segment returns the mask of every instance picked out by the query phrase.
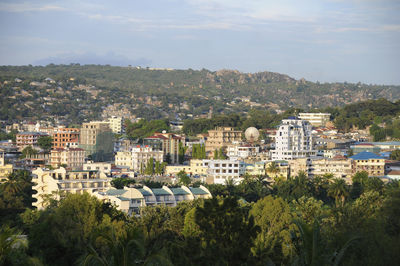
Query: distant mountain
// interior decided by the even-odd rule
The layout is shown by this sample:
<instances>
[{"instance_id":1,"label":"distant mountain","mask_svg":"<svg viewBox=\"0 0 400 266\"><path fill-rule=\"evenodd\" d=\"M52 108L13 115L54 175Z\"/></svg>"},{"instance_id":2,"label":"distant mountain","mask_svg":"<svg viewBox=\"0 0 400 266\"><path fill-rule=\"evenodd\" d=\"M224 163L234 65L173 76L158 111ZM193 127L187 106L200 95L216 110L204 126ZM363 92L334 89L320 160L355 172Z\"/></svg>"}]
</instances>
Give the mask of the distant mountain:
<instances>
[{"instance_id":1,"label":"distant mountain","mask_svg":"<svg viewBox=\"0 0 400 266\"><path fill-rule=\"evenodd\" d=\"M246 113L252 108L269 108L275 110L285 110L291 107L309 109L340 106L351 103L371 99L385 98L391 101L400 100L400 86L375 85L344 83L314 83L303 79L297 80L285 75L271 72L243 73L232 70L222 70L213 72L208 70L179 70L132 67L118 67L106 65L55 65L51 64L46 66L0 66L0 119L11 121L17 119L61 118L69 122L80 122L86 119L95 119L112 114L123 114L150 119L168 117L172 119L201 116L207 113Z\"/></svg>"}]
</instances>

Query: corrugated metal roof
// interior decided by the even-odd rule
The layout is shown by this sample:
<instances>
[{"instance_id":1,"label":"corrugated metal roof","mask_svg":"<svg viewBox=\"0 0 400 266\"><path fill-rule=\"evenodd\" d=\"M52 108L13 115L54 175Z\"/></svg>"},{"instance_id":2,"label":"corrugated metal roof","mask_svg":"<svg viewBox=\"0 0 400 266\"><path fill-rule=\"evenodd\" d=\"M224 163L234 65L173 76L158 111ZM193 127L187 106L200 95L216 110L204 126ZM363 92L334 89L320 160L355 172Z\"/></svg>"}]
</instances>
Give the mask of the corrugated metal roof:
<instances>
[{"instance_id":1,"label":"corrugated metal roof","mask_svg":"<svg viewBox=\"0 0 400 266\"><path fill-rule=\"evenodd\" d=\"M350 157L351 159L356 160L361 160L378 159L384 159L384 158L374 153L370 152L363 151L365 152L361 152L355 155Z\"/></svg>"},{"instance_id":2,"label":"corrugated metal roof","mask_svg":"<svg viewBox=\"0 0 400 266\"><path fill-rule=\"evenodd\" d=\"M188 192L181 188L170 188L170 189L173 193L175 195L185 195L189 194Z\"/></svg>"},{"instance_id":3,"label":"corrugated metal roof","mask_svg":"<svg viewBox=\"0 0 400 266\"><path fill-rule=\"evenodd\" d=\"M208 193L200 188L189 188L193 194L198 195L203 195L208 194Z\"/></svg>"},{"instance_id":4,"label":"corrugated metal roof","mask_svg":"<svg viewBox=\"0 0 400 266\"><path fill-rule=\"evenodd\" d=\"M107 193L105 194L113 196L120 195L125 194L123 193L127 192L127 190L121 189L111 189L105 192Z\"/></svg>"},{"instance_id":5,"label":"corrugated metal roof","mask_svg":"<svg viewBox=\"0 0 400 266\"><path fill-rule=\"evenodd\" d=\"M142 193L143 196L151 196L152 194L151 193L147 191L142 188L139 188L141 189L137 189Z\"/></svg>"},{"instance_id":6,"label":"corrugated metal roof","mask_svg":"<svg viewBox=\"0 0 400 266\"><path fill-rule=\"evenodd\" d=\"M156 188L152 189L152 190L155 195L171 195L170 193L165 190L161 188Z\"/></svg>"}]
</instances>

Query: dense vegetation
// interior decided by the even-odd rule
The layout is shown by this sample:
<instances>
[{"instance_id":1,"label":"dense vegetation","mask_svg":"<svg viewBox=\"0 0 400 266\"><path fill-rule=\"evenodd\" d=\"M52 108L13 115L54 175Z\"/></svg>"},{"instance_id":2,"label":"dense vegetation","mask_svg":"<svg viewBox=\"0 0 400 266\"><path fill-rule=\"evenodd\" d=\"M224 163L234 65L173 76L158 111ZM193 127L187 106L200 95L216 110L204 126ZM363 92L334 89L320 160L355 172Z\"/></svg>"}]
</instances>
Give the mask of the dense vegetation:
<instances>
[{"instance_id":1,"label":"dense vegetation","mask_svg":"<svg viewBox=\"0 0 400 266\"><path fill-rule=\"evenodd\" d=\"M30 192L11 189L13 182L30 182L22 171L0 186L1 202L5 202L11 193L22 201L17 205L0 204L1 212L10 214L1 216L0 243L0 263L8 265L103 265L338 265L394 265L400 258L400 181L384 184L378 179L369 177L362 172L353 176L353 185L349 186L340 179L327 175L309 179L303 174L286 180L278 179L273 185L266 182L263 177L246 177L240 185L235 186L230 182L226 185L208 185L214 199L179 203L177 207L156 206L143 208L140 217L127 217L112 206L101 202L87 194L74 194L60 195L62 200L56 201L49 197L47 208L39 211L31 208ZM26 234L28 238L23 244L18 234ZM21 244L12 246L19 239Z\"/></svg>"},{"instance_id":2,"label":"dense vegetation","mask_svg":"<svg viewBox=\"0 0 400 266\"><path fill-rule=\"evenodd\" d=\"M329 106L340 106L354 102L382 98L394 100L400 99L400 91L398 86L392 86L340 83L315 83L303 80L296 80L285 75L270 72L250 73L241 73L237 71L223 70L214 72L206 70L161 70L139 69L132 67L118 67L95 65L51 65L45 66L0 66L0 119L9 121L27 119L36 120L56 116L70 123L79 123L84 120L99 119L105 107L127 108L133 115L147 119L175 118L180 116L183 120L190 114L194 116L204 114L212 110L214 114L246 113L253 107L257 107L286 110L291 107L299 107L307 110Z\"/></svg>"}]
</instances>

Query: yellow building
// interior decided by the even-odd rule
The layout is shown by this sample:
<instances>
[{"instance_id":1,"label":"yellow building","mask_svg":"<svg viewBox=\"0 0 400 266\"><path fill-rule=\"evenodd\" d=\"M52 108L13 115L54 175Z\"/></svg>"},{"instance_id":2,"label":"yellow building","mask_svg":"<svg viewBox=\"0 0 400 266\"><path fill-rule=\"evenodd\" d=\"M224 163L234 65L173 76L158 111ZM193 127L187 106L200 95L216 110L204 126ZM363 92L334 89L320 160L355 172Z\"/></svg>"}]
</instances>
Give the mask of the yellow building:
<instances>
[{"instance_id":1,"label":"yellow building","mask_svg":"<svg viewBox=\"0 0 400 266\"><path fill-rule=\"evenodd\" d=\"M353 174L354 174L358 172L365 171L367 172L369 176L383 176L385 175L384 171L385 167L385 159L382 157L373 153L369 152L361 152L351 157L352 161L352 170Z\"/></svg>"},{"instance_id":2,"label":"yellow building","mask_svg":"<svg viewBox=\"0 0 400 266\"><path fill-rule=\"evenodd\" d=\"M133 165L132 152L123 151L119 151L115 156L115 165L118 166L122 166L129 167L129 169L133 169L134 166Z\"/></svg>"},{"instance_id":3,"label":"yellow building","mask_svg":"<svg viewBox=\"0 0 400 266\"><path fill-rule=\"evenodd\" d=\"M31 197L36 198L37 201L31 204L39 209L44 209L46 204L45 200L46 196L56 193L55 198L59 200L59 194L63 192L68 193L76 193L81 194L84 192L91 194L94 192L100 192L108 190L110 187L110 179L103 173L96 171L68 171L64 168L60 168L55 170L45 170L41 168L38 168L32 171L32 182L35 184L32 188L38 192Z\"/></svg>"},{"instance_id":4,"label":"yellow building","mask_svg":"<svg viewBox=\"0 0 400 266\"><path fill-rule=\"evenodd\" d=\"M85 150L80 148L57 148L59 149L55 149L51 150L51 154L50 161L52 167L57 168L61 166L61 165L65 165L65 167L75 170L82 169L83 165L85 161Z\"/></svg>"},{"instance_id":5,"label":"yellow building","mask_svg":"<svg viewBox=\"0 0 400 266\"><path fill-rule=\"evenodd\" d=\"M252 175L253 176L257 176L261 175L261 176L265 175L266 171L265 170L265 162L260 161L258 162L253 163L255 164L250 164L246 166L246 174Z\"/></svg>"},{"instance_id":6,"label":"yellow building","mask_svg":"<svg viewBox=\"0 0 400 266\"><path fill-rule=\"evenodd\" d=\"M190 160L190 165L176 165L166 166L165 170L165 174L174 175L178 173L183 170L184 171L188 174L193 175L203 175L203 176L207 175L208 167L204 166L202 160L195 159L191 159L193 160Z\"/></svg>"},{"instance_id":7,"label":"yellow building","mask_svg":"<svg viewBox=\"0 0 400 266\"><path fill-rule=\"evenodd\" d=\"M312 159L311 166L311 175L316 176L314 175L319 175L332 174L334 177L339 178L350 178L352 174L352 166L351 159L348 159L344 157L339 157L341 158L330 158L316 159Z\"/></svg>"},{"instance_id":8,"label":"yellow building","mask_svg":"<svg viewBox=\"0 0 400 266\"><path fill-rule=\"evenodd\" d=\"M214 153L215 150L218 150L229 145L233 142L240 142L242 139L242 131L238 130L235 130L231 127L218 127L213 130L209 130L207 139L205 143L206 147L205 146L206 152L207 153Z\"/></svg>"}]
</instances>

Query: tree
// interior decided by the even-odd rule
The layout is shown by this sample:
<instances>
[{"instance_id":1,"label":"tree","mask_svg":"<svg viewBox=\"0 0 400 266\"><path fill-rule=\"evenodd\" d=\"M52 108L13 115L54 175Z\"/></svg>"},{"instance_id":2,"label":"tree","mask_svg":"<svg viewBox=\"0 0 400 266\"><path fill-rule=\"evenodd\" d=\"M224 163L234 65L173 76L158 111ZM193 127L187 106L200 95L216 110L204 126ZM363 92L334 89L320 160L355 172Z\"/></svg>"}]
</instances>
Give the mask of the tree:
<instances>
[{"instance_id":1,"label":"tree","mask_svg":"<svg viewBox=\"0 0 400 266\"><path fill-rule=\"evenodd\" d=\"M398 150L391 151L393 152L390 154L390 159L399 161L400 159L400 150L396 149Z\"/></svg>"},{"instance_id":2,"label":"tree","mask_svg":"<svg viewBox=\"0 0 400 266\"><path fill-rule=\"evenodd\" d=\"M292 241L291 231L295 231L295 226L293 223L293 215L288 204L281 198L275 198L269 195L255 203L251 208L249 215L254 217L255 224L259 226L261 230L255 240L252 252L259 260L267 262L270 259L276 263L280 262L284 262L288 263L293 255L294 249Z\"/></svg>"},{"instance_id":3,"label":"tree","mask_svg":"<svg viewBox=\"0 0 400 266\"><path fill-rule=\"evenodd\" d=\"M111 185L115 188L118 189L122 189L126 186L128 186L135 183L135 180L128 178L115 178L111 181Z\"/></svg>"},{"instance_id":4,"label":"tree","mask_svg":"<svg viewBox=\"0 0 400 266\"><path fill-rule=\"evenodd\" d=\"M182 185L187 186L191 183L191 179L190 178L186 173L184 170L182 170L177 174L178 184Z\"/></svg>"},{"instance_id":5,"label":"tree","mask_svg":"<svg viewBox=\"0 0 400 266\"><path fill-rule=\"evenodd\" d=\"M344 179L339 178L335 178L331 184L329 185L328 192L328 196L329 196L335 199L336 204L337 208L339 205L343 207L346 197L350 196L349 195L348 188Z\"/></svg>"},{"instance_id":6,"label":"tree","mask_svg":"<svg viewBox=\"0 0 400 266\"><path fill-rule=\"evenodd\" d=\"M276 176L280 171L280 169L277 163L273 161L274 162L271 162L268 166L266 170L267 170L267 173L269 173L275 177L276 177Z\"/></svg>"},{"instance_id":7,"label":"tree","mask_svg":"<svg viewBox=\"0 0 400 266\"><path fill-rule=\"evenodd\" d=\"M37 154L37 150L32 148L32 146L30 145L26 147L22 150L22 158L26 158L27 156L31 156Z\"/></svg>"},{"instance_id":8,"label":"tree","mask_svg":"<svg viewBox=\"0 0 400 266\"><path fill-rule=\"evenodd\" d=\"M185 154L188 147L186 146L182 146L184 145L180 142L179 141L179 145L178 158L179 164L183 164L183 163L185 159Z\"/></svg>"},{"instance_id":9,"label":"tree","mask_svg":"<svg viewBox=\"0 0 400 266\"><path fill-rule=\"evenodd\" d=\"M0 228L0 265L11 265L16 252L26 249L28 245L28 241L22 236L22 232L10 227L6 225L2 225Z\"/></svg>"},{"instance_id":10,"label":"tree","mask_svg":"<svg viewBox=\"0 0 400 266\"><path fill-rule=\"evenodd\" d=\"M148 161L145 169L144 172L147 175L153 175L154 173L154 159L152 156Z\"/></svg>"},{"instance_id":11,"label":"tree","mask_svg":"<svg viewBox=\"0 0 400 266\"><path fill-rule=\"evenodd\" d=\"M39 147L46 151L49 151L51 149L53 140L52 137L48 136L42 136L38 138L37 143Z\"/></svg>"}]
</instances>

